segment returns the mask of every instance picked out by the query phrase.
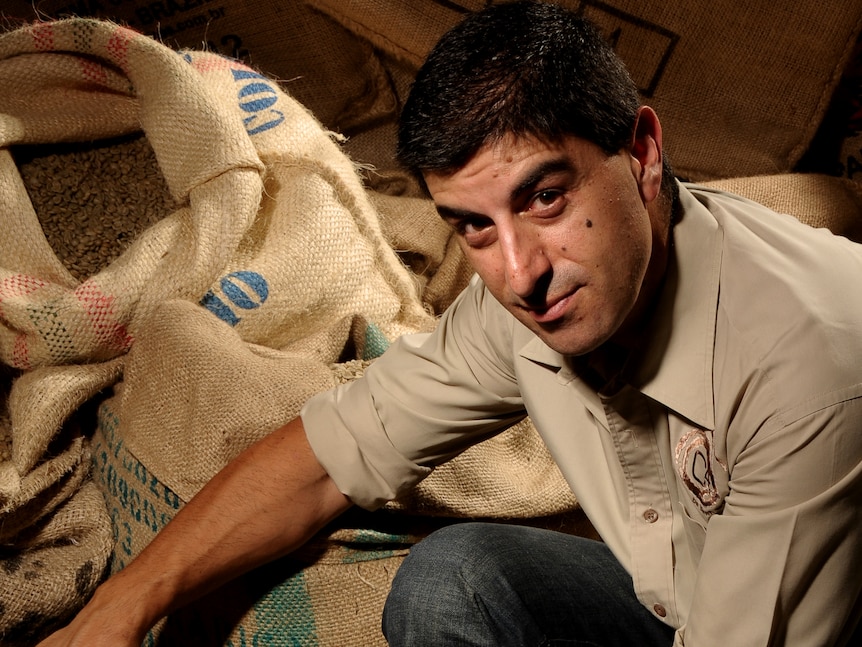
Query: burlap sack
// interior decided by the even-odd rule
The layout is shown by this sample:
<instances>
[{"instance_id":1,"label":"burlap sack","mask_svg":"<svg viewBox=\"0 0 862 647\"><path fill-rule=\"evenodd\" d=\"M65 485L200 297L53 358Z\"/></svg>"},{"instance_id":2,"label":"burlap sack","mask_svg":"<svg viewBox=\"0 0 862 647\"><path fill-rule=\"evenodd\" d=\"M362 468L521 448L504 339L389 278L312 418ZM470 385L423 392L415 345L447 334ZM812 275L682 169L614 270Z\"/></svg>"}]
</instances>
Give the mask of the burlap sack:
<instances>
[{"instance_id":1,"label":"burlap sack","mask_svg":"<svg viewBox=\"0 0 862 647\"><path fill-rule=\"evenodd\" d=\"M0 5L0 25L70 17L89 17L112 21L153 37L173 49L204 49L240 60L280 81L290 94L310 109L325 126L347 134L385 118L394 118L396 108L394 97L385 87L387 74L367 42L356 37L336 22L309 7L301 0L278 2L260 2L256 0L221 0L217 2L194 0L167 1L139 0L4 0Z\"/></svg>"},{"instance_id":2,"label":"burlap sack","mask_svg":"<svg viewBox=\"0 0 862 647\"><path fill-rule=\"evenodd\" d=\"M305 345L310 361L327 362L346 345L337 328L345 317L355 315L366 324L362 347L376 351L391 338L429 322L410 274L388 247L353 166L313 117L272 82L248 67L209 53L176 53L150 39L115 25L85 19L31 25L0 36L0 192L7 235L0 238L0 361L23 372L13 383L9 399L10 459L0 463L0 526L5 528L9 559L17 559L16 543L35 524L45 524L65 500L72 498L86 478L89 450L79 428L69 428L68 415L119 377L122 357L132 343L138 321L172 296L200 303L249 340L266 339L272 346L287 346L318 334L330 346ZM15 145L88 140L137 132L142 126L178 208L148 229L112 263L94 275L80 281L65 268L48 244L9 149ZM9 592L29 605L28 618L65 616L71 608L18 588ZM96 576L58 597L79 605L92 589ZM158 468L164 448L146 440L137 450ZM85 555L100 574L109 554L100 546L101 555ZM74 572L79 564L54 564L55 571ZM102 531L110 534L110 523L102 514ZM14 626L0 623L0 633Z\"/></svg>"},{"instance_id":3,"label":"burlap sack","mask_svg":"<svg viewBox=\"0 0 862 647\"><path fill-rule=\"evenodd\" d=\"M299 347L282 350L244 342L238 331L195 303L176 299L157 306L152 316L140 324L138 335L126 358L124 374L115 405L120 420L119 437L153 474L184 501L188 501L215 473L247 446L297 416L303 403L312 395L336 384L329 366L339 357L327 349L344 347L350 331L349 319L333 329L322 329L319 337L307 336ZM162 453L157 461L152 458L156 452Z\"/></svg>"},{"instance_id":4,"label":"burlap sack","mask_svg":"<svg viewBox=\"0 0 862 647\"><path fill-rule=\"evenodd\" d=\"M419 282L423 302L436 314L440 314L466 286L474 272L461 251L453 229L440 218L432 201L428 199L382 193L378 191L369 191L369 197L380 213L382 230L389 243L413 271Z\"/></svg>"},{"instance_id":5,"label":"burlap sack","mask_svg":"<svg viewBox=\"0 0 862 647\"><path fill-rule=\"evenodd\" d=\"M86 480L90 470L90 447L82 437L80 427L84 421L79 418L66 419L68 414L91 395L92 385L100 380L74 367L45 367L24 376L0 363L0 541L0 570L0 644L27 647L32 645L51 627L61 622L82 605L103 575L113 546L113 535L102 497L96 488ZM19 423L15 436L19 442L13 443L13 420ZM115 367L100 367L92 372L115 371ZM16 468L16 464L30 466L22 475ZM52 460L41 460L50 449Z\"/></svg>"},{"instance_id":6,"label":"burlap sack","mask_svg":"<svg viewBox=\"0 0 862 647\"><path fill-rule=\"evenodd\" d=\"M3 576L0 583L0 644L10 647L31 647L49 630L67 621L70 613L79 608L103 577L107 557L114 546L102 496L93 483L86 483L62 504L48 519L16 537L14 556L2 559Z\"/></svg>"},{"instance_id":7,"label":"burlap sack","mask_svg":"<svg viewBox=\"0 0 862 647\"><path fill-rule=\"evenodd\" d=\"M376 529L364 519L324 534L291 558L277 561L232 582L198 602L170 616L150 632L144 644L163 647L211 647L215 645L266 645L270 647L316 647L323 644L340 647L385 647L379 622L390 584L408 548L418 537L400 530ZM112 571L121 570L174 516L184 502L129 452L120 434L122 392L101 405L93 446L96 481L104 494L117 535Z\"/></svg>"},{"instance_id":8,"label":"burlap sack","mask_svg":"<svg viewBox=\"0 0 862 647\"><path fill-rule=\"evenodd\" d=\"M679 175L695 180L791 172L817 130L862 26L862 5L857 2L798 2L779 5L764 0L742 3L731 0L697 0L686 4L636 0L612 0L606 3L562 0L561 4L577 10L600 25L628 65L645 101L655 107L665 127L665 144ZM417 68L441 34L466 14L489 4L483 0L424 0L409 3L392 0L358 0L347 3L336 0L308 0L311 4L367 40L376 48Z\"/></svg>"},{"instance_id":9,"label":"burlap sack","mask_svg":"<svg viewBox=\"0 0 862 647\"><path fill-rule=\"evenodd\" d=\"M0 436L4 441L4 454L0 461L0 543L5 548L0 553L0 566L5 574L0 580L0 644L31 646L43 633L81 607L102 577L111 554L113 534L101 495L87 483L90 467L89 445L83 435L90 419L77 410L106 383L117 378L120 360L89 366L45 366L0 382Z\"/></svg>"},{"instance_id":10,"label":"burlap sack","mask_svg":"<svg viewBox=\"0 0 862 647\"><path fill-rule=\"evenodd\" d=\"M766 206L775 211L792 215L801 221L813 227L826 228L837 234L862 243L862 190L858 183L842 178L811 174L786 174L775 176L764 176L748 178L734 178L705 182L705 186L737 194Z\"/></svg>"},{"instance_id":11,"label":"burlap sack","mask_svg":"<svg viewBox=\"0 0 862 647\"><path fill-rule=\"evenodd\" d=\"M433 325L411 276L387 243L353 166L314 118L269 79L235 62L206 53L177 53L118 26L84 19L33 25L0 37L0 104L3 199L15 240L0 240L0 358L24 373L15 383L20 401L40 404L12 417L13 460L1 467L10 500L26 498L20 485L37 460L58 484L60 466L85 464L86 443L78 436L75 456L47 459L43 451L71 411L125 375L112 402L122 425L112 456L127 452L120 464L102 465L99 482L112 507L113 528L118 535L115 567L121 567L216 470L251 441L294 415L307 395L333 383L328 366L341 356L374 357L394 336ZM81 280L72 275L50 248L8 149L9 145L110 137L132 132L141 124L177 208L147 229L107 267ZM470 515L473 503L451 490L442 508ZM540 513L548 507L542 490L540 505L497 510L505 516ZM503 465L485 464L477 480L506 478ZM56 500L55 507L83 482L83 469ZM117 477L119 467L133 470L138 490ZM225 411L226 394L233 392L242 404ZM160 507L140 497L141 487L156 494ZM333 621L321 618L319 636L332 630ZM528 460L548 458L531 445ZM24 438L19 430L37 428L41 435ZM326 575L317 589L335 589ZM30 96L38 98L38 110L27 102ZM364 622L378 622L373 611ZM376 601L386 594L375 587Z\"/></svg>"},{"instance_id":12,"label":"burlap sack","mask_svg":"<svg viewBox=\"0 0 862 647\"><path fill-rule=\"evenodd\" d=\"M5 124L3 145L103 137L131 131L142 124L179 209L146 232L119 260L78 286L47 245L8 152L4 151L3 184L13 240L6 236L0 248L4 258L3 326L0 330L0 352L18 367L108 358L128 348L133 318L172 295L205 302L213 311L236 324L246 337L269 335L269 324L284 313L312 309L336 320L353 313L364 313L390 336L413 328L426 317L407 273L386 245L352 164L306 110L281 91L275 83L236 62L206 53L178 54L148 38L111 24L85 20L71 20L32 26L0 36L0 106ZM26 313L38 306L53 327L49 333ZM289 271L270 259L275 249L298 269ZM335 271L329 267L329 258L344 255L343 262ZM304 219L286 216L302 212Z\"/></svg>"}]
</instances>

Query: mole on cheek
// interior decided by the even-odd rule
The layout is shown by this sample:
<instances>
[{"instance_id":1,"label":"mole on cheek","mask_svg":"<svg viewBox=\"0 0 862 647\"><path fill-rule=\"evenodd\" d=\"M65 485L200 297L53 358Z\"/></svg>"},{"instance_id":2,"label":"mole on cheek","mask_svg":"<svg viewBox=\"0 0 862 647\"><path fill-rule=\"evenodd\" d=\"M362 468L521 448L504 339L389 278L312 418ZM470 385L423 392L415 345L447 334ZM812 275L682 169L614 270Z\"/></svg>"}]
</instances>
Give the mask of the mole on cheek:
<instances>
[{"instance_id":1,"label":"mole on cheek","mask_svg":"<svg viewBox=\"0 0 862 647\"><path fill-rule=\"evenodd\" d=\"M587 228L591 228L593 225L592 221L589 219L588 218L585 222L585 224Z\"/></svg>"}]
</instances>

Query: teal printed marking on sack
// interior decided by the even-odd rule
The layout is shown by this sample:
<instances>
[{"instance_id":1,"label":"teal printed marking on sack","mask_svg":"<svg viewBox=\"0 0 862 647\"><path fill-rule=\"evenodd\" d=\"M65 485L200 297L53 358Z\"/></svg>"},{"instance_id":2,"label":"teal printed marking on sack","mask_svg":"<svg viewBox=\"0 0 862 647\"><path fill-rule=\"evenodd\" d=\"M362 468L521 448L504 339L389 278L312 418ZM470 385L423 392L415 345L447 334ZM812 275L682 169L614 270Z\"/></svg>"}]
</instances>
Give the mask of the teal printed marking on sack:
<instances>
[{"instance_id":1,"label":"teal printed marking on sack","mask_svg":"<svg viewBox=\"0 0 862 647\"><path fill-rule=\"evenodd\" d=\"M179 497L155 478L148 469L129 453L120 435L120 418L110 401L100 405L97 429L93 439L94 477L100 485L108 504L116 539L112 572L117 573L130 561L142 538L153 536L165 526L182 504ZM232 635L224 643L224 647L317 647L320 643L313 599L308 588L305 573L289 566L287 575L255 602L248 616L233 631ZM142 646L155 647L159 644L158 631L151 631L144 639ZM389 535L371 532L368 538L373 542L386 542ZM364 561L364 557L358 556L345 561ZM376 545L372 551L357 551L361 553L377 553Z\"/></svg>"},{"instance_id":2,"label":"teal printed marking on sack","mask_svg":"<svg viewBox=\"0 0 862 647\"><path fill-rule=\"evenodd\" d=\"M369 360L374 359L382 355L389 346L390 342L380 329L379 327L372 323L368 323L365 332L365 345L362 360Z\"/></svg>"},{"instance_id":3,"label":"teal printed marking on sack","mask_svg":"<svg viewBox=\"0 0 862 647\"><path fill-rule=\"evenodd\" d=\"M98 418L98 432L94 439L92 450L94 474L108 502L115 538L116 546L112 568L113 573L121 570L133 555L133 537L144 530L154 535L166 525L182 505L180 498L163 484L126 450L122 440L117 437L119 419L106 403L101 405ZM133 521L139 526L134 529L129 520Z\"/></svg>"},{"instance_id":4,"label":"teal printed marking on sack","mask_svg":"<svg viewBox=\"0 0 862 647\"><path fill-rule=\"evenodd\" d=\"M284 113L272 107L278 102L279 93L271 84L271 80L262 75L247 69L231 69L235 82L243 84L238 93L239 106L243 111L251 114L243 120L247 133L252 136L280 125L285 119Z\"/></svg>"},{"instance_id":5,"label":"teal printed marking on sack","mask_svg":"<svg viewBox=\"0 0 862 647\"><path fill-rule=\"evenodd\" d=\"M208 291L201 300L200 304L231 326L235 326L240 323L241 319L230 305L242 310L252 310L261 306L267 299L269 295L269 286L263 276L255 272L247 271L236 271L221 279L219 283L222 294L232 304L229 305L212 290Z\"/></svg>"},{"instance_id":6,"label":"teal printed marking on sack","mask_svg":"<svg viewBox=\"0 0 862 647\"><path fill-rule=\"evenodd\" d=\"M115 547L111 569L114 574L122 569L134 556L134 546L148 535L155 536L170 520L183 503L176 494L164 485L130 454L119 434L120 418L108 401L100 405L97 428L92 445L94 475L107 501L115 536ZM254 604L252 609L253 619L248 618L235 628L233 635L224 643L224 647L316 647L319 643L314 605L308 590L304 572L295 572L272 588ZM142 643L142 647L155 647L159 644L158 631L149 631Z\"/></svg>"},{"instance_id":7,"label":"teal printed marking on sack","mask_svg":"<svg viewBox=\"0 0 862 647\"><path fill-rule=\"evenodd\" d=\"M276 645L283 645L291 647L311 647L319 644L313 605L303 575L299 573L276 586L267 596L254 605L254 613L256 630L252 638L252 647Z\"/></svg>"},{"instance_id":8,"label":"teal printed marking on sack","mask_svg":"<svg viewBox=\"0 0 862 647\"><path fill-rule=\"evenodd\" d=\"M408 536L383 532L371 529L357 529L353 541L343 547L341 558L342 563L358 563L391 558L402 552L414 543Z\"/></svg>"}]
</instances>

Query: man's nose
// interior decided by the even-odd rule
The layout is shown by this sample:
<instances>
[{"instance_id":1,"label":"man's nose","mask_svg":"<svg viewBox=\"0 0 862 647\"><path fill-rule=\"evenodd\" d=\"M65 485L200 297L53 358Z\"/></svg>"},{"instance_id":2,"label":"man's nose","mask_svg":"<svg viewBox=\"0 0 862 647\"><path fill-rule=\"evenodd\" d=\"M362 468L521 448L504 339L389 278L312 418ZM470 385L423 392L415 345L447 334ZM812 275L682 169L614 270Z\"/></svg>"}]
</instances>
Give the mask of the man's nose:
<instances>
[{"instance_id":1,"label":"man's nose","mask_svg":"<svg viewBox=\"0 0 862 647\"><path fill-rule=\"evenodd\" d=\"M550 262L541 240L537 233L526 228L515 225L500 234L500 241L507 283L512 292L520 298L527 299L533 295L539 282L551 268Z\"/></svg>"}]
</instances>

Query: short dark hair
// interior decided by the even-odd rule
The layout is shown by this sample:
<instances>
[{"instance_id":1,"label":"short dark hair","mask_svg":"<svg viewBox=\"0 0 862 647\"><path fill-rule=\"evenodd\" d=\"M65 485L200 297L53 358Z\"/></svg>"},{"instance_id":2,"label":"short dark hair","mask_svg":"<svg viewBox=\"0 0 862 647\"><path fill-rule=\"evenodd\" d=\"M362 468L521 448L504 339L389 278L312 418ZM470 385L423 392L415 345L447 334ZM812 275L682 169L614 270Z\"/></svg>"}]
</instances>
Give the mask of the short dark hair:
<instances>
[{"instance_id":1,"label":"short dark hair","mask_svg":"<svg viewBox=\"0 0 862 647\"><path fill-rule=\"evenodd\" d=\"M420 69L401 115L398 145L398 160L411 171L455 171L462 167L484 144L494 142L506 135L531 136L548 141L572 134L594 143L611 155L631 143L635 118L641 103L635 86L624 65L597 29L588 21L561 7L546 3L520 1L494 5L469 16L443 36Z\"/></svg>"},{"instance_id":2,"label":"short dark hair","mask_svg":"<svg viewBox=\"0 0 862 647\"><path fill-rule=\"evenodd\" d=\"M610 156L631 144L640 100L636 86L620 58L594 25L571 11L550 3L518 1L492 5L467 17L443 36L418 72L400 117L397 150L398 161L421 180L424 170L450 174L462 168L483 145L501 140L505 135L530 136L549 143L564 136L576 136L596 144ZM669 164L665 163L665 189L675 189Z\"/></svg>"}]
</instances>

